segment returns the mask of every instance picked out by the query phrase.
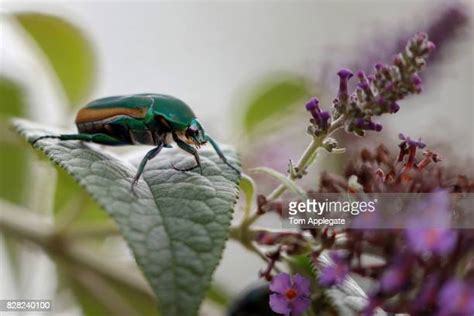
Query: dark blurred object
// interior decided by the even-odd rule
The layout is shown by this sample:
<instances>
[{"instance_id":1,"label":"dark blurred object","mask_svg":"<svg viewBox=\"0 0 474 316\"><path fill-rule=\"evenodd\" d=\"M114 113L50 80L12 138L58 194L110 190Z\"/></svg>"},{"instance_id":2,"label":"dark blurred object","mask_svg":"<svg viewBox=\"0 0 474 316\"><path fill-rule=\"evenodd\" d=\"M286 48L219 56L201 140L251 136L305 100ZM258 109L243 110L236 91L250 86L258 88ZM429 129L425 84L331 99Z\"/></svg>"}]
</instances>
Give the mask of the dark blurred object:
<instances>
[{"instance_id":1,"label":"dark blurred object","mask_svg":"<svg viewBox=\"0 0 474 316\"><path fill-rule=\"evenodd\" d=\"M270 291L267 284L261 284L254 285L247 290L242 293L230 306L227 315L230 316L278 316L279 314L274 313L270 308L269 303L269 299Z\"/></svg>"}]
</instances>

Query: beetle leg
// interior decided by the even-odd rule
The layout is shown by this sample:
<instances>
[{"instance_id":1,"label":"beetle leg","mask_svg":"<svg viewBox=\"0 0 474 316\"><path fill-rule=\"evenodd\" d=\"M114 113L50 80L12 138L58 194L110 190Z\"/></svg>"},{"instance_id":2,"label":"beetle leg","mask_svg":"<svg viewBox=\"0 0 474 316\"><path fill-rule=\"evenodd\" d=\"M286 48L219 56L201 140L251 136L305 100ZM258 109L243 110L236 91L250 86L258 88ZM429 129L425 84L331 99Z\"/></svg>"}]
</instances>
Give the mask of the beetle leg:
<instances>
[{"instance_id":1,"label":"beetle leg","mask_svg":"<svg viewBox=\"0 0 474 316\"><path fill-rule=\"evenodd\" d=\"M180 148L194 156L196 162L195 166L190 168L182 169L176 167L172 164L173 169L180 171L189 171L194 169L198 167L200 168L200 172L202 175L202 168L199 155L197 150L190 145L181 140L174 132L173 134L173 139Z\"/></svg>"},{"instance_id":2,"label":"beetle leg","mask_svg":"<svg viewBox=\"0 0 474 316\"><path fill-rule=\"evenodd\" d=\"M210 136L206 135L206 139L212 146L222 161L231 168L239 174L240 174L240 171L235 167L231 164L230 164L222 152L219 146L218 145Z\"/></svg>"},{"instance_id":3,"label":"beetle leg","mask_svg":"<svg viewBox=\"0 0 474 316\"><path fill-rule=\"evenodd\" d=\"M106 134L101 133L91 134L85 134L79 133L81 134L74 134L52 135L47 135L36 138L32 143L33 146L38 140L49 138L54 138L62 140L76 140L90 142L107 145L125 145L126 143L121 140Z\"/></svg>"},{"instance_id":4,"label":"beetle leg","mask_svg":"<svg viewBox=\"0 0 474 316\"><path fill-rule=\"evenodd\" d=\"M50 139L54 138L56 139L60 139L61 136L59 134L58 136L54 135L44 135L46 136L42 136L35 139L31 142L31 145L34 146L37 141L44 139Z\"/></svg>"},{"instance_id":5,"label":"beetle leg","mask_svg":"<svg viewBox=\"0 0 474 316\"><path fill-rule=\"evenodd\" d=\"M138 181L141 176L148 161L152 159L157 155L158 155L161 150L164 146L162 142L156 147L154 148L147 152L147 153L141 161L136 174L133 180L131 188L134 193L134 187Z\"/></svg>"}]
</instances>

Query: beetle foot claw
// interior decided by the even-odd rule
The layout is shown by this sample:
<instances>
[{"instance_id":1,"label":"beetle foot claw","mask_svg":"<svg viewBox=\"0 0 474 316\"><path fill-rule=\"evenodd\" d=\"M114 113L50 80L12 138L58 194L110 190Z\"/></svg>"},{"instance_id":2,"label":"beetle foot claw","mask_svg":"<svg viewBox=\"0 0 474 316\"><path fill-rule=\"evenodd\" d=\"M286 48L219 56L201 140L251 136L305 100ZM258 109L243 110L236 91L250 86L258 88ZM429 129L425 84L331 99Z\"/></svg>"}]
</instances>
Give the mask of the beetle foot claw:
<instances>
[{"instance_id":1,"label":"beetle foot claw","mask_svg":"<svg viewBox=\"0 0 474 316\"><path fill-rule=\"evenodd\" d=\"M134 178L134 179L131 185L131 190L134 196L136 197L138 196L135 190L136 185L138 182L138 178Z\"/></svg>"}]
</instances>

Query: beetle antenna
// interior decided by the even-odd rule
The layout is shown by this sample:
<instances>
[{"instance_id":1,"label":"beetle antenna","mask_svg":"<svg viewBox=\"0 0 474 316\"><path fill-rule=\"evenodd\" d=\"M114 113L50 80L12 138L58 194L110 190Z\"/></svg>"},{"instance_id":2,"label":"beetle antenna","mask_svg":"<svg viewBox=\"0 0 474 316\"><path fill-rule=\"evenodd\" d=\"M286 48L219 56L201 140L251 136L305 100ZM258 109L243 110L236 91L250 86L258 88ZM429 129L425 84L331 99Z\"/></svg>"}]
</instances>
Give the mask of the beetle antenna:
<instances>
[{"instance_id":1,"label":"beetle antenna","mask_svg":"<svg viewBox=\"0 0 474 316\"><path fill-rule=\"evenodd\" d=\"M217 143L208 135L206 135L206 140L209 141L212 146L222 161L231 168L239 174L240 174L240 171L238 169L228 162L227 158L225 157Z\"/></svg>"},{"instance_id":2,"label":"beetle antenna","mask_svg":"<svg viewBox=\"0 0 474 316\"><path fill-rule=\"evenodd\" d=\"M62 136L50 135L44 135L46 136L42 136L37 138L31 142L31 145L34 146L37 141L44 139L53 138L60 139L61 137Z\"/></svg>"}]
</instances>

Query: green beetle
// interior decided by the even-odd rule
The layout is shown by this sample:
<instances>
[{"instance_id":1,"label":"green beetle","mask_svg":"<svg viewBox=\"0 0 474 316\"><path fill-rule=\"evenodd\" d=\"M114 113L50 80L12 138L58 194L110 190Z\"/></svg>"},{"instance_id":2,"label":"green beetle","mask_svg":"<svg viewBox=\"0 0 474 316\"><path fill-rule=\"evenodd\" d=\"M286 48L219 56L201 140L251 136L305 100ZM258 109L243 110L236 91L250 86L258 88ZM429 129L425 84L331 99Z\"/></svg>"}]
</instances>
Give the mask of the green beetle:
<instances>
[{"instance_id":1,"label":"green beetle","mask_svg":"<svg viewBox=\"0 0 474 316\"><path fill-rule=\"evenodd\" d=\"M39 140L47 138L56 138L62 140L77 140L113 146L142 144L156 146L145 155L140 164L132 184L132 190L143 172L147 162L159 154L163 147L170 147L173 141L182 149L195 157L196 165L190 168L184 169L173 168L180 171L189 171L199 167L202 174L200 158L197 150L200 146L209 142L223 162L238 173L240 171L229 163L216 142L207 134L189 106L181 100L167 95L146 93L123 96L115 96L98 99L88 104L77 113L75 122L79 132L78 134L49 135L39 137L32 142L33 146Z\"/></svg>"}]
</instances>

